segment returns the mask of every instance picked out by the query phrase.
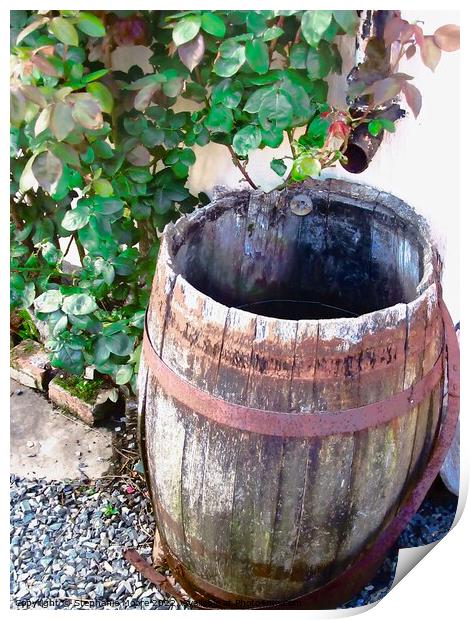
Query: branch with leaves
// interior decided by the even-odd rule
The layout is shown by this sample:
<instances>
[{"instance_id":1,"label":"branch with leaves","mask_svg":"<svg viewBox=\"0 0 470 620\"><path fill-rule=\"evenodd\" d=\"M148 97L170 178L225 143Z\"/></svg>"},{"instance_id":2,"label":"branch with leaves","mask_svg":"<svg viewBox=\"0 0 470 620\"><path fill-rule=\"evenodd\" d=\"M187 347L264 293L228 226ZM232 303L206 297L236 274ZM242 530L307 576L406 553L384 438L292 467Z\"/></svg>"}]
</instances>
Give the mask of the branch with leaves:
<instances>
[{"instance_id":1,"label":"branch with leaves","mask_svg":"<svg viewBox=\"0 0 470 620\"><path fill-rule=\"evenodd\" d=\"M365 61L355 71L349 86L349 98L341 111L328 102L328 76L342 73L342 60L337 41L348 36L353 46L358 27L358 10L135 11L19 11L11 11L11 231L12 309L33 309L37 318L47 323L52 365L72 373L94 372L135 388L144 318L161 232L166 224L209 200L206 195L192 195L186 185L199 148L214 142L226 146L243 179L253 188L257 187L246 168L253 150L279 147L287 135L291 154L271 161L271 168L280 178L280 187L320 174L324 169L344 161L349 138L358 125L366 123L371 134L395 130L393 122L381 116L381 110L402 92L415 116L420 112L420 96L409 75L400 71L403 63L419 51L426 66L435 71L442 52L458 49L459 33L457 26L442 26L432 35L425 35L420 25L408 23L396 10L386 25L383 39L372 38L367 44ZM64 259L76 248L80 265L66 275ZM191 111L174 111L176 101L189 100Z\"/></svg>"}]
</instances>

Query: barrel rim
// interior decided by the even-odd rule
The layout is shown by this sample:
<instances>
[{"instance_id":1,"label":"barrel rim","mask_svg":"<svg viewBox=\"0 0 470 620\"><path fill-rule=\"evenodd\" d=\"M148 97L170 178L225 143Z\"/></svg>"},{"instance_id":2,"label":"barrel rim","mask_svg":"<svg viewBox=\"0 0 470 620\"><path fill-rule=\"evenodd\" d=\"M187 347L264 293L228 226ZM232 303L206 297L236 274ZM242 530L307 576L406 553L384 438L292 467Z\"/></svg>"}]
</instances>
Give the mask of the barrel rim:
<instances>
[{"instance_id":1,"label":"barrel rim","mask_svg":"<svg viewBox=\"0 0 470 620\"><path fill-rule=\"evenodd\" d=\"M191 227L198 224L200 220L206 218L208 213L213 217L215 211L220 210L220 214L244 201L249 202L251 195L267 195L260 190L242 189L218 190L214 199L208 204L180 217L177 221L168 223L164 229L157 264L157 270L161 261L165 263L166 277L174 282L178 278L184 281L185 285L214 304L231 311L257 317L261 316L271 321L296 324L313 325L320 322L326 326L341 323L350 327L356 322L373 322L377 328L387 327L387 315L407 313L412 308L425 302L426 297L436 298L433 285L437 288L440 282L440 274L436 269L436 264L440 264L441 260L426 219L405 201L385 191L365 184L355 183L340 179L331 178L323 180L308 180L279 191L275 190L269 194L277 196L280 204L284 204L295 195L303 192L314 193L321 199L329 201L331 195L347 199L350 205L374 212L383 208L386 215L391 213L401 221L405 227L421 244L422 253L422 276L416 287L416 296L408 302L401 302L352 317L309 319L282 319L259 314L224 304L196 288L183 274L176 264L176 255Z\"/></svg>"}]
</instances>

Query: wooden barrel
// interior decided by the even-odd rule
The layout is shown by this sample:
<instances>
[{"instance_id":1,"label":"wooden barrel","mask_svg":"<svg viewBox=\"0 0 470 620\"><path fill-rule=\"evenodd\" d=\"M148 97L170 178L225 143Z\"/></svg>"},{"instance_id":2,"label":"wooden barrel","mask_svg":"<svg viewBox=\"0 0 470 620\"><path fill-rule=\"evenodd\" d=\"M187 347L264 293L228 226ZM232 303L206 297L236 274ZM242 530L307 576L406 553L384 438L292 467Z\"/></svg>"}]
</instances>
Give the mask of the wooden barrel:
<instances>
[{"instance_id":1,"label":"wooden barrel","mask_svg":"<svg viewBox=\"0 0 470 620\"><path fill-rule=\"evenodd\" d=\"M142 451L160 537L172 568L190 594L218 605L248 605L290 599L319 588L341 574L374 541L396 513L405 494L427 463L440 419L443 388L443 333L436 256L425 222L412 209L394 196L365 186L330 179L272 193L240 191L228 193L164 230L147 316L146 338L139 376Z\"/></svg>"}]
</instances>

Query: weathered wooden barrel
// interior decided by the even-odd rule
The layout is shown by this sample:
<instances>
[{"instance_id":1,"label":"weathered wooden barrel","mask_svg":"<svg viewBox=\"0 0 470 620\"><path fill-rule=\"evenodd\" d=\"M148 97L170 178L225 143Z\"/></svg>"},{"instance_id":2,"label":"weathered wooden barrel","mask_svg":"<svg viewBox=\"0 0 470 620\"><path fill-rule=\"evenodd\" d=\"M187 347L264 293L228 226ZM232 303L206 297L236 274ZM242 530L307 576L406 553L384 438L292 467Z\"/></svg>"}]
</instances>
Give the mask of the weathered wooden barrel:
<instances>
[{"instance_id":1,"label":"weathered wooden barrel","mask_svg":"<svg viewBox=\"0 0 470 620\"><path fill-rule=\"evenodd\" d=\"M330 179L271 193L240 191L225 194L164 230L148 311L139 380L141 448L159 532L170 566L192 597L217 606L264 606L319 591L346 572L390 524L427 465L439 427L445 374L444 332L441 312L438 258L425 223L409 206L389 194L360 185Z\"/></svg>"}]
</instances>

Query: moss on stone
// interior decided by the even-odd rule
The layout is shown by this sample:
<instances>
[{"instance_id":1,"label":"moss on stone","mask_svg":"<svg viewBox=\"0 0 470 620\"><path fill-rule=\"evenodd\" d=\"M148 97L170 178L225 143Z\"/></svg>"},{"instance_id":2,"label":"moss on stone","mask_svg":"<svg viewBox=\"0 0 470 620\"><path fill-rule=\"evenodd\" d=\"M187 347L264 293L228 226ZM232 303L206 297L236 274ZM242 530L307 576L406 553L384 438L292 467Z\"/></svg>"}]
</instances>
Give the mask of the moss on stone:
<instances>
[{"instance_id":1,"label":"moss on stone","mask_svg":"<svg viewBox=\"0 0 470 620\"><path fill-rule=\"evenodd\" d=\"M80 377L66 376L58 377L54 380L58 385L68 391L72 395L91 405L94 405L99 392L103 385L103 380L101 379L88 380Z\"/></svg>"}]
</instances>

